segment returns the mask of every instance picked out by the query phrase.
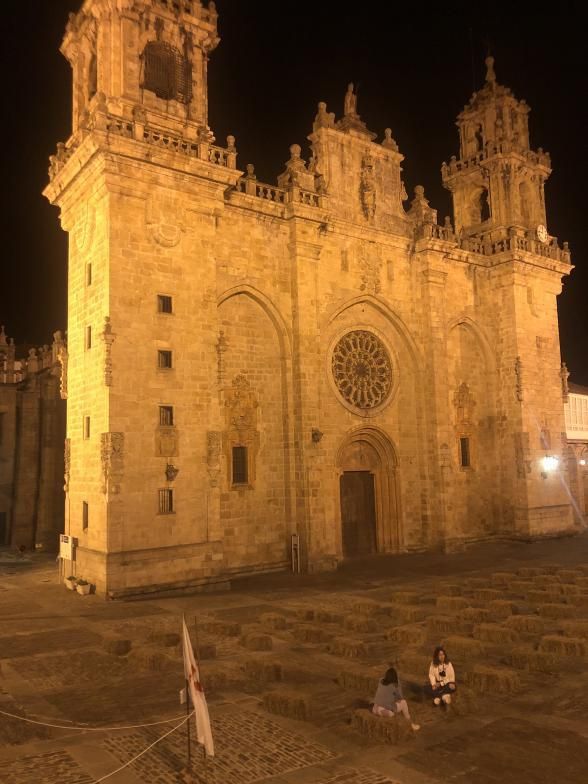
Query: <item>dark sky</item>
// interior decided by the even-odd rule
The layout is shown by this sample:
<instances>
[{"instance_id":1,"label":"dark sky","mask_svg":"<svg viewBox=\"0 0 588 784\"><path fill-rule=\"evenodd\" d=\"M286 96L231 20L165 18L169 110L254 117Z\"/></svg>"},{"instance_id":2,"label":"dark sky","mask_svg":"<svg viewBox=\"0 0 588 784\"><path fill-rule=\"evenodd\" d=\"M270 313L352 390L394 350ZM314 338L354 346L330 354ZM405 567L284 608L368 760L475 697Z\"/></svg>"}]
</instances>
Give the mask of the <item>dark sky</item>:
<instances>
[{"instance_id":1,"label":"dark sky","mask_svg":"<svg viewBox=\"0 0 588 784\"><path fill-rule=\"evenodd\" d=\"M294 141L305 146L319 99L340 117L344 91L349 80L359 83L359 112L372 130L380 133L389 125L405 156L404 175L409 193L420 183L441 218L450 212L449 194L441 187L440 163L459 151L455 117L483 80L488 45L496 59L497 79L529 102L532 143L551 152L554 171L546 187L548 232L570 242L576 269L565 281L559 305L562 352L576 382L588 384L587 241L584 229L588 185L586 127L581 118L585 104L587 64L585 32L576 3L549 4L550 12L512 2L411 4L388 2L349 3L345 12L341 0L217 0L221 44L210 60L210 124L221 145L230 132L237 137L240 169L253 162L259 178L273 183ZM81 7L79 0L38 0L33 4L12 1L4 15L2 66L4 157L3 261L0 276L0 321L18 342L47 343L55 329L66 327L66 237L60 228L56 212L40 194L47 181L48 157L70 131L70 68L58 50L68 13Z\"/></svg>"}]
</instances>

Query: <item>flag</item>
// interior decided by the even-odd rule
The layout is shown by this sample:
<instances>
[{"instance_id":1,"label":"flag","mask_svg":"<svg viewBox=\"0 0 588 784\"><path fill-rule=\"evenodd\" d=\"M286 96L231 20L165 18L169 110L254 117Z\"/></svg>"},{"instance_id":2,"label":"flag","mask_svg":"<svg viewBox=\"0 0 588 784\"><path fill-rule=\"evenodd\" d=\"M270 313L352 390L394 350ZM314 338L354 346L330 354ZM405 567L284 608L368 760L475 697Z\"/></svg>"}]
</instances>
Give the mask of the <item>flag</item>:
<instances>
[{"instance_id":1,"label":"flag","mask_svg":"<svg viewBox=\"0 0 588 784\"><path fill-rule=\"evenodd\" d=\"M203 688L200 681L199 669L196 660L186 624L183 617L183 653L185 677L188 684L188 688L194 711L197 742L204 746L207 756L214 756L214 747L209 714Z\"/></svg>"}]
</instances>

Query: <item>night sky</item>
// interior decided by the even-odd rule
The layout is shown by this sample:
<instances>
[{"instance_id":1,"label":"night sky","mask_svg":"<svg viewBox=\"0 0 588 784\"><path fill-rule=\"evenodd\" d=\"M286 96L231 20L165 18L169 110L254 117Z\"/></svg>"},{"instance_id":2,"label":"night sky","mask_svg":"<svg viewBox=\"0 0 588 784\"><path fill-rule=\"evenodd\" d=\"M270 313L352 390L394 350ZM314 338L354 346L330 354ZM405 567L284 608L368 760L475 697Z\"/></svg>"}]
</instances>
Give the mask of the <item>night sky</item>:
<instances>
[{"instance_id":1,"label":"night sky","mask_svg":"<svg viewBox=\"0 0 588 784\"><path fill-rule=\"evenodd\" d=\"M251 161L259 178L272 183L283 168L290 143L300 143L305 150L319 99L340 117L347 82L359 83L358 112L380 139L389 125L404 157L404 176L409 196L419 183L441 219L450 212L450 195L441 186L440 163L458 152L456 115L484 80L484 59L489 49L495 58L497 78L531 105L530 122L532 145L550 151L554 170L546 188L548 232L570 243L576 270L566 279L559 303L562 354L576 383L588 384L588 268L585 217L588 186L586 128L581 118L585 105L587 65L585 31L576 4L550 4L550 12L513 3L413 3L404 8L393 2L351 3L345 12L341 0L295 2L291 0L217 0L221 44L211 57L209 82L210 126L223 147L228 133L236 135L241 170ZM40 194L47 181L48 158L59 141L66 141L70 131L70 68L58 50L69 12L79 9L81 0L38 0L34 3L12 2L4 15L2 66L4 153L3 261L0 276L0 322L19 343L50 344L53 331L66 328L66 235L60 228L57 213Z\"/></svg>"}]
</instances>

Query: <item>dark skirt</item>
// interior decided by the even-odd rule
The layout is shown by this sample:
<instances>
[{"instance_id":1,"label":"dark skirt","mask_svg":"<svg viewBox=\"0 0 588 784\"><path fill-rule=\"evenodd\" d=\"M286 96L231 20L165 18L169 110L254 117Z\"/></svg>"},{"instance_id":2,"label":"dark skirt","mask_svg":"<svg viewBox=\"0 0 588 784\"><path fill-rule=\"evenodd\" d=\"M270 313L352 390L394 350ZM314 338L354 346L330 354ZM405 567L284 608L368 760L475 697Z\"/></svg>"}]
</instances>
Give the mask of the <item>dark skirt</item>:
<instances>
[{"instance_id":1,"label":"dark skirt","mask_svg":"<svg viewBox=\"0 0 588 784\"><path fill-rule=\"evenodd\" d=\"M426 683L424 687L424 692L426 696L432 699L439 697L439 698L446 694L454 694L456 691L456 683L447 684L434 690L430 683Z\"/></svg>"}]
</instances>

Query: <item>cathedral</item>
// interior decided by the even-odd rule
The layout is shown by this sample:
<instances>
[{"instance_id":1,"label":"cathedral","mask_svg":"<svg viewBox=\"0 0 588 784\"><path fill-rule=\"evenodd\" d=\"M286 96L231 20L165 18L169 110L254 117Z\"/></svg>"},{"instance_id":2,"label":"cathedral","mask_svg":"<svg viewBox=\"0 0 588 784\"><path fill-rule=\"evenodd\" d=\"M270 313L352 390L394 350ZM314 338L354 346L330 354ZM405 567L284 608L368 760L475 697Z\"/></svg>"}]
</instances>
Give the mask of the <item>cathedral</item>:
<instances>
[{"instance_id":1,"label":"cathedral","mask_svg":"<svg viewBox=\"0 0 588 784\"><path fill-rule=\"evenodd\" d=\"M549 234L543 185L551 173L549 153L529 147L529 106L498 82L492 57L487 57L485 82L458 116L459 154L442 165L442 179L453 198L453 220L439 221L420 186L409 199L401 177L403 156L389 129L376 135L362 121L353 84L348 85L339 114L321 102L309 124L309 155L296 143L276 185L258 181L253 165L240 166L234 136L217 146L207 118L207 66L218 41L216 5L195 0L85 0L80 11L70 16L61 50L73 68L73 130L51 159L46 198L59 207L62 226L69 234L68 348L61 355L63 384L67 391L67 432L65 452L66 534L74 538L73 560L62 571L89 580L100 594L111 597L226 583L234 576L281 569L312 571L334 569L342 560L378 554L453 549L496 538L525 540L574 533L580 525L564 486L567 472L564 409L568 377L560 357L556 299L571 268L570 251Z\"/></svg>"}]
</instances>

